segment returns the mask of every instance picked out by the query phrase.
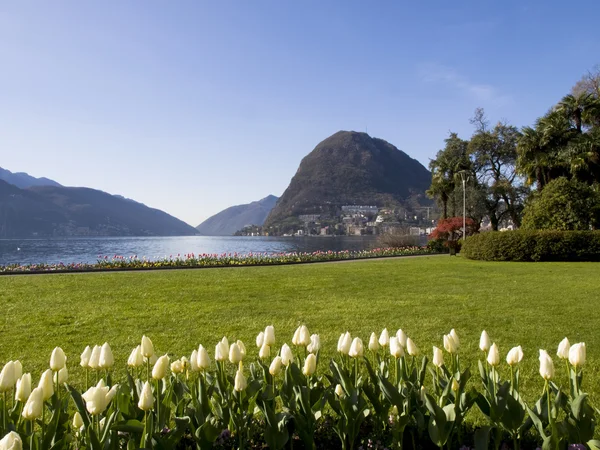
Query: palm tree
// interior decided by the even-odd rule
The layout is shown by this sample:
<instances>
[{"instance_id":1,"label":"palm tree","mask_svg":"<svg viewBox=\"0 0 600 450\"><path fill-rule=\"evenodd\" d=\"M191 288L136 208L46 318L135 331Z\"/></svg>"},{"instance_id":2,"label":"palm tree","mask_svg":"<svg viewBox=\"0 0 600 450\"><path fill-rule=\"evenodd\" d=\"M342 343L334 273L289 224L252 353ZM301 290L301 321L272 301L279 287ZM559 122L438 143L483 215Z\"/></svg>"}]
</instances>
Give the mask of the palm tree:
<instances>
[{"instance_id":1,"label":"palm tree","mask_svg":"<svg viewBox=\"0 0 600 450\"><path fill-rule=\"evenodd\" d=\"M582 133L583 117L587 109L591 107L594 103L594 97L590 94L586 93L582 93L576 96L570 94L565 96L559 103L556 108L556 111L561 113L568 119L573 122L578 133Z\"/></svg>"}]
</instances>

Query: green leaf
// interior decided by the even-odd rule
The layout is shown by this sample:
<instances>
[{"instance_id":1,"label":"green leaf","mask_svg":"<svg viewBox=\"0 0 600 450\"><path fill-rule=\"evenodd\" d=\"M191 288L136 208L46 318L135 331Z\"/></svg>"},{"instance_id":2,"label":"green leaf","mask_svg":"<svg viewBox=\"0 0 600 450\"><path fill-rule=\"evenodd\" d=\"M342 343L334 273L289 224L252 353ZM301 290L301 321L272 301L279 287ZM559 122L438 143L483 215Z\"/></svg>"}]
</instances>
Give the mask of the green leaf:
<instances>
[{"instance_id":1,"label":"green leaf","mask_svg":"<svg viewBox=\"0 0 600 450\"><path fill-rule=\"evenodd\" d=\"M474 436L475 450L489 450L489 438L491 427L489 426L484 426L478 429L477 429Z\"/></svg>"},{"instance_id":2,"label":"green leaf","mask_svg":"<svg viewBox=\"0 0 600 450\"><path fill-rule=\"evenodd\" d=\"M144 429L144 424L138 420L134 419L135 420L130 420L115 422L111 427L112 430L117 431L131 433L141 434Z\"/></svg>"}]
</instances>

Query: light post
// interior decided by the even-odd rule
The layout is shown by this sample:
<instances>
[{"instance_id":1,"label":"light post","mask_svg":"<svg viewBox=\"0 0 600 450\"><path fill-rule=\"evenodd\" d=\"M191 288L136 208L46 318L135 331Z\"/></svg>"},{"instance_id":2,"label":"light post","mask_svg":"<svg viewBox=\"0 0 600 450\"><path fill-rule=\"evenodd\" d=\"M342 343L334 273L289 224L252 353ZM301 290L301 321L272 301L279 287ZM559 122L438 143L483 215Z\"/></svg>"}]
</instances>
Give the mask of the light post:
<instances>
[{"instance_id":1,"label":"light post","mask_svg":"<svg viewBox=\"0 0 600 450\"><path fill-rule=\"evenodd\" d=\"M464 170L463 170L459 172L462 181L463 191L463 241L466 237L466 184L469 180L470 175L468 171Z\"/></svg>"}]
</instances>

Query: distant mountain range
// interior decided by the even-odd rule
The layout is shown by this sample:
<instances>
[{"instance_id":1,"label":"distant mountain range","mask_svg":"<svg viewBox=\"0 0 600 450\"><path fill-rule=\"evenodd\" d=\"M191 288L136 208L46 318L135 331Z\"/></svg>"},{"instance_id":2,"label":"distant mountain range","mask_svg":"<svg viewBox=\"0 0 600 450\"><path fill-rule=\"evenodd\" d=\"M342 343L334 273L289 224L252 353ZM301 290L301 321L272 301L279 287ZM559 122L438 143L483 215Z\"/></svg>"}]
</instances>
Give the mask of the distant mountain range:
<instances>
[{"instance_id":1,"label":"distant mountain range","mask_svg":"<svg viewBox=\"0 0 600 450\"><path fill-rule=\"evenodd\" d=\"M277 227L282 231L294 228L300 221L298 216L317 214L323 216L334 216L343 205L406 206L409 198L418 198L424 203L430 204L424 193L431 183L431 174L422 164L383 139L374 138L365 133L350 131L340 131L321 142L301 162L289 185L265 221L264 227Z\"/></svg>"},{"instance_id":2,"label":"distant mountain range","mask_svg":"<svg viewBox=\"0 0 600 450\"><path fill-rule=\"evenodd\" d=\"M212 216L196 227L197 230L200 234L210 236L219 236L232 235L237 231L249 225L262 225L265 219L278 200L278 197L270 195L260 200L252 202L248 204L239 205L230 207Z\"/></svg>"},{"instance_id":3,"label":"distant mountain range","mask_svg":"<svg viewBox=\"0 0 600 450\"><path fill-rule=\"evenodd\" d=\"M26 173L22 172L14 173L1 167L0 168L0 180L3 180L10 184L11 184L20 188L26 188L34 186L62 186L58 183L50 179L44 177L40 178L33 177Z\"/></svg>"}]
</instances>

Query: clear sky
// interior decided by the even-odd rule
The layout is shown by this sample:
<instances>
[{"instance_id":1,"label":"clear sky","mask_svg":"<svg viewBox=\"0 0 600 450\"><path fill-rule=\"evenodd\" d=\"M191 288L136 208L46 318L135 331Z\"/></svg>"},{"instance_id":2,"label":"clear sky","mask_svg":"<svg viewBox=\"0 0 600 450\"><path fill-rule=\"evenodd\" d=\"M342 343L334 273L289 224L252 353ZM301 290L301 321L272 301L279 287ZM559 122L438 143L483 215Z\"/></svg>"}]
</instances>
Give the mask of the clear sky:
<instances>
[{"instance_id":1,"label":"clear sky","mask_svg":"<svg viewBox=\"0 0 600 450\"><path fill-rule=\"evenodd\" d=\"M584 0L574 3L548 0L456 1L279 0L267 1L138 0L118 1L18 1L0 2L0 167L55 179L64 185L87 186L122 195L164 210L193 225L229 206L283 193L300 162L321 140L341 129L362 131L387 140L427 166L451 129L468 138L472 130L468 120L476 106L484 107L491 120L505 119L518 126L528 125L560 99L586 71L600 62L599 0Z\"/></svg>"}]
</instances>

